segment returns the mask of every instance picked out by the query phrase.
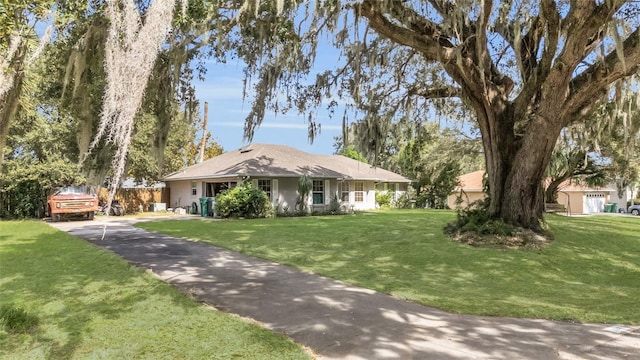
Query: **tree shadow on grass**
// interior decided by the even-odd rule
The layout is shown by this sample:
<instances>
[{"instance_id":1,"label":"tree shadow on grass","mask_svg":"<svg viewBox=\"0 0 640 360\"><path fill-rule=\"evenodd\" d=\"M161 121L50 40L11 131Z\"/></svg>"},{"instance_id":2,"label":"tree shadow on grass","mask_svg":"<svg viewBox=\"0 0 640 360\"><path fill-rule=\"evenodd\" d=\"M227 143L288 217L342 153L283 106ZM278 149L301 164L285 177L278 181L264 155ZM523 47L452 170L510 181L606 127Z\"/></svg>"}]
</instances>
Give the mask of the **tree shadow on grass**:
<instances>
[{"instance_id":1,"label":"tree shadow on grass","mask_svg":"<svg viewBox=\"0 0 640 360\"><path fill-rule=\"evenodd\" d=\"M145 332L147 324L161 335L176 330L162 327L171 322L165 320L174 314L165 314L161 308L165 304L173 304L168 310L180 313L197 306L182 294L147 276L143 276L143 270L133 267L119 257L108 252L98 251L84 240L73 238L66 234L53 231L43 224L31 222L31 226L42 226L49 230L42 231L38 235L28 236L18 232L13 236L3 236L0 267L2 296L0 303L14 303L37 315L41 325L29 336L6 336L1 339L2 344L0 353L52 359L67 359L75 357L105 356L109 358L127 358L135 355L138 348L153 345L153 341L139 341L134 336ZM146 352L152 354L157 348ZM140 308L149 307L148 311Z\"/></svg>"},{"instance_id":2,"label":"tree shadow on grass","mask_svg":"<svg viewBox=\"0 0 640 360\"><path fill-rule=\"evenodd\" d=\"M626 238L618 247L603 233L596 232L569 218L567 222L574 228L563 225L556 242L544 250L518 250L478 249L450 241L441 232L446 217L438 219L440 213L428 212L421 216L411 213L380 214L376 217L337 217L329 221L322 218L302 218L294 219L211 223L194 226L192 222L173 221L153 226L169 233L221 245L241 252L287 264L380 291L445 309L483 315L496 315L608 322L639 323L638 313L629 312L640 295L640 273L636 258L632 240ZM567 229L573 234L567 238Z\"/></svg>"},{"instance_id":3,"label":"tree shadow on grass","mask_svg":"<svg viewBox=\"0 0 640 360\"><path fill-rule=\"evenodd\" d=\"M98 234L85 231L80 235L97 245L108 249L141 267L152 270L156 275L197 299L223 310L252 318L314 349L321 355L328 358L347 357L373 359L381 358L398 359L457 359L480 358L503 359L526 358L549 358L613 359L634 357L640 347L640 338L637 331L622 335L604 331L604 325L537 320L484 317L452 314L401 300L373 291L355 287L319 276L298 271L292 268L248 257L207 244L176 239L165 235L134 230L127 226L113 226L102 241Z\"/></svg>"},{"instance_id":4,"label":"tree shadow on grass","mask_svg":"<svg viewBox=\"0 0 640 360\"><path fill-rule=\"evenodd\" d=\"M113 258L109 267L102 267L107 253L97 257L94 250L75 239L71 239L65 234L46 234L34 237L3 241L2 254L3 300L8 302L13 301L25 304L43 320L39 329L34 335L34 341L48 344L47 357L52 359L67 358L82 341L84 334L90 330L87 326L92 318L99 316L108 319L115 319L128 310L140 295L136 290L120 291L117 297L109 297L109 289L127 289L135 278L136 271L117 269L119 276L115 279L110 272L113 268ZM74 269L82 269L87 271L79 272Z\"/></svg>"}]
</instances>

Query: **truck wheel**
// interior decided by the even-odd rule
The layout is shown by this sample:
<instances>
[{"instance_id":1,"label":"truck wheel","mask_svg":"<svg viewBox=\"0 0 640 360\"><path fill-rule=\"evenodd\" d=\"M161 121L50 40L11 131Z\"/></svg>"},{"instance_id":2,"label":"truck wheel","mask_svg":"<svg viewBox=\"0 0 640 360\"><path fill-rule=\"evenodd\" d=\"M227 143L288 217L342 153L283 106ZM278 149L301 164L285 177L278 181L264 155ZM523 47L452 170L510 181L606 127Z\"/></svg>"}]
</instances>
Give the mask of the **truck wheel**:
<instances>
[{"instance_id":1,"label":"truck wheel","mask_svg":"<svg viewBox=\"0 0 640 360\"><path fill-rule=\"evenodd\" d=\"M94 212L88 212L87 215L88 220L93 220L94 218Z\"/></svg>"},{"instance_id":2,"label":"truck wheel","mask_svg":"<svg viewBox=\"0 0 640 360\"><path fill-rule=\"evenodd\" d=\"M59 222L61 218L61 215L59 214L54 213L50 216L52 217L52 221L55 222Z\"/></svg>"}]
</instances>

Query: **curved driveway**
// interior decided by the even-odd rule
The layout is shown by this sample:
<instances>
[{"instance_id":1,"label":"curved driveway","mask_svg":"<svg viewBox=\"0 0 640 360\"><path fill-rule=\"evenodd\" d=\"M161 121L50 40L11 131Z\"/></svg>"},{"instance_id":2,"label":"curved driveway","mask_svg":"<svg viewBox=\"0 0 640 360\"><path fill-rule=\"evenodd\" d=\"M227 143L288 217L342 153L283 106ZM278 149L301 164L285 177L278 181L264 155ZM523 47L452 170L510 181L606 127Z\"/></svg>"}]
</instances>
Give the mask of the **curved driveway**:
<instances>
[{"instance_id":1,"label":"curved driveway","mask_svg":"<svg viewBox=\"0 0 640 360\"><path fill-rule=\"evenodd\" d=\"M555 321L475 316L452 314L316 275L301 272L289 267L249 257L203 243L188 241L135 228L133 222L150 219L112 218L89 221L50 223L55 227L115 253L137 266L150 270L158 277L198 300L225 311L254 319L276 332L282 333L314 350L320 359L640 359L640 326L625 327L597 324L580 324Z\"/></svg>"}]
</instances>

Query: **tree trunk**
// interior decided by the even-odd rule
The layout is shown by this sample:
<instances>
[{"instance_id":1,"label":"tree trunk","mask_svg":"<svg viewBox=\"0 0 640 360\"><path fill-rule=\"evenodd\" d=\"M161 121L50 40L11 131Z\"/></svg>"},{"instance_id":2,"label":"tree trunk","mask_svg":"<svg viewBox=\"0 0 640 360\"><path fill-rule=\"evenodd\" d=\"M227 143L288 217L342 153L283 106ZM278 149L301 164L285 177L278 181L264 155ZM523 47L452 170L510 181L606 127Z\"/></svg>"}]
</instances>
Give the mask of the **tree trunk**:
<instances>
[{"instance_id":1,"label":"tree trunk","mask_svg":"<svg viewBox=\"0 0 640 360\"><path fill-rule=\"evenodd\" d=\"M20 93L24 76L24 71L19 71L14 75L13 86L6 94L4 98L0 100L2 102L0 105L0 172L2 169L3 162L4 160L6 143L10 127L11 121L18 111L20 103L19 101Z\"/></svg>"},{"instance_id":2,"label":"tree trunk","mask_svg":"<svg viewBox=\"0 0 640 360\"><path fill-rule=\"evenodd\" d=\"M565 178L557 178L550 182L548 186L545 191L545 202L548 203L555 203L557 202L558 192L558 188L561 183L567 179Z\"/></svg>"},{"instance_id":3,"label":"tree trunk","mask_svg":"<svg viewBox=\"0 0 640 360\"><path fill-rule=\"evenodd\" d=\"M545 171L561 129L561 125L555 124L545 121L541 116L529 124L530 125L523 137L505 136L497 137L496 145L489 149L485 148L489 186L489 210L490 216L501 219L510 224L538 231L542 230L540 225L544 208L544 190L543 183ZM497 121L505 121L504 116L509 116L507 112L496 117Z\"/></svg>"}]
</instances>

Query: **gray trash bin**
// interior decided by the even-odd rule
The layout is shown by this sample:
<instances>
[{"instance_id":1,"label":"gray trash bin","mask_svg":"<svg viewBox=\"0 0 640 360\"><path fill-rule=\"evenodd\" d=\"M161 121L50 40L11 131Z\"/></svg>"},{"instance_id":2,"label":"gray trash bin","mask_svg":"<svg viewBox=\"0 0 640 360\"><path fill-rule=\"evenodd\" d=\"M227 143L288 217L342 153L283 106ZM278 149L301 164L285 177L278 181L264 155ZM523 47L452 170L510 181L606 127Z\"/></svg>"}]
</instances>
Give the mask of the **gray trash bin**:
<instances>
[{"instance_id":1,"label":"gray trash bin","mask_svg":"<svg viewBox=\"0 0 640 360\"><path fill-rule=\"evenodd\" d=\"M207 216L212 217L216 216L215 215L215 198L213 197L208 197L207 200Z\"/></svg>"}]
</instances>

